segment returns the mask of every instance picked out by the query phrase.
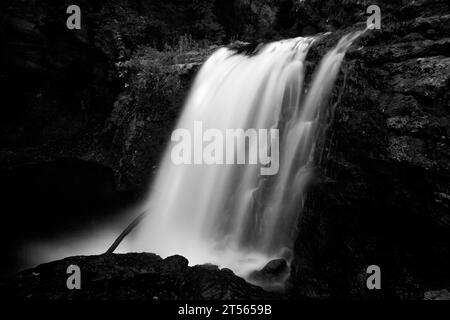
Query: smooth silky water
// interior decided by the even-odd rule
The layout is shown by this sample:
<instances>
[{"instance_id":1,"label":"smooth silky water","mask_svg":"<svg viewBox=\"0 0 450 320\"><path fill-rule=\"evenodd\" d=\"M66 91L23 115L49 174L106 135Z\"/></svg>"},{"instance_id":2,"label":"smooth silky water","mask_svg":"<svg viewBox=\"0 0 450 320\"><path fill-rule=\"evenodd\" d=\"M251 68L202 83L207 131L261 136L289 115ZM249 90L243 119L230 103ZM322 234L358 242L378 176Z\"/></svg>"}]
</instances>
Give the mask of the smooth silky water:
<instances>
[{"instance_id":1,"label":"smooth silky water","mask_svg":"<svg viewBox=\"0 0 450 320\"><path fill-rule=\"evenodd\" d=\"M198 73L176 128L192 129L194 121L202 121L204 129L212 128L221 130L241 128L267 129L278 128L280 137L279 172L275 175L261 175L260 165L250 164L176 165L171 160L171 150L173 142L169 145L154 183L144 206L149 212L148 216L126 241L119 247L119 251L139 251L154 252L164 257L179 254L187 258L191 265L209 263L232 269L238 275L247 278L252 271L259 270L272 259L283 258L290 262L292 257L291 248L295 239L297 222L300 216L305 192L312 173L312 161L319 129L319 116L334 83L347 48L358 34L353 34L344 37L321 61L307 91L304 85L306 55L315 38L296 38L267 44L252 55L242 55L225 48L218 49L206 62Z\"/></svg>"},{"instance_id":2,"label":"smooth silky water","mask_svg":"<svg viewBox=\"0 0 450 320\"><path fill-rule=\"evenodd\" d=\"M296 235L297 222L301 215L304 198L312 173L314 152L320 129L319 120L347 49L360 33L353 33L343 37L336 46L325 55L317 67L308 86L304 85L306 56L316 37L296 38L266 44L250 55L239 54L227 48L218 49L204 64L197 75L176 127L192 130L195 121L201 121L204 129L217 129L224 132L228 129L279 129L279 171L274 175L261 175L261 164L174 164L171 158L172 141L168 146L146 200L140 207L148 211L146 218L120 245L116 252L152 252L165 257L177 254L186 257L191 265L210 263L233 270L236 274L254 282L249 276L253 271L261 269L272 259L283 258L290 264L292 257L292 248ZM102 253L89 250L89 243L109 244L118 224L98 239L94 238L75 250L72 242L66 251L63 245L41 245L38 252L48 259L58 257L48 253L56 248L66 255Z\"/></svg>"}]
</instances>

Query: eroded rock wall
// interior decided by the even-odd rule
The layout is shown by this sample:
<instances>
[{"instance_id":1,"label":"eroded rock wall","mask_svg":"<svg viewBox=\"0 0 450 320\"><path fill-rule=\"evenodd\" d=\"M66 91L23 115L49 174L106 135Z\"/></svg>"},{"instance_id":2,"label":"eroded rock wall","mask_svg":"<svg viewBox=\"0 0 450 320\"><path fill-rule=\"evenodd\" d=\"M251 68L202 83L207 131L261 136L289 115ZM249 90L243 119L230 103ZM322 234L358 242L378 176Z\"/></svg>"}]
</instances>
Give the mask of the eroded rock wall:
<instances>
[{"instance_id":1,"label":"eroded rock wall","mask_svg":"<svg viewBox=\"0 0 450 320\"><path fill-rule=\"evenodd\" d=\"M383 21L381 31L369 31L359 39L347 55L330 106L336 104L335 117L323 141L324 150L317 178L311 187L305 209L299 223L299 234L296 244L296 260L292 271L291 286L294 296L331 297L390 298L394 299L421 298L424 291L441 289L450 286L450 271L449 158L449 129L450 81L449 34L450 18L448 6L443 6L440 11L429 12L423 2L423 10L416 4L407 5L398 9L397 19ZM369 291L366 286L366 267L374 264L380 266L382 273L382 290ZM317 51L323 53L319 44Z\"/></svg>"}]
</instances>

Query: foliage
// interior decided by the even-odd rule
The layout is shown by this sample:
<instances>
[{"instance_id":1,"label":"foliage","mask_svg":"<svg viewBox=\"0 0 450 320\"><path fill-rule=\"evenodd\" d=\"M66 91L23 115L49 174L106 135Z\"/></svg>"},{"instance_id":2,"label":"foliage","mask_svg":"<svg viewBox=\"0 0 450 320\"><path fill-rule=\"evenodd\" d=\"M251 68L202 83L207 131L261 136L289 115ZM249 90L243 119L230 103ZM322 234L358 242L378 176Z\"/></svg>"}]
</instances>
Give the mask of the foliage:
<instances>
[{"instance_id":1,"label":"foliage","mask_svg":"<svg viewBox=\"0 0 450 320\"><path fill-rule=\"evenodd\" d=\"M142 185L146 180L153 166L157 164L161 153L178 116L187 92L198 61L203 61L210 51L209 47L205 47L190 36L182 36L173 44L166 44L164 50L160 50L147 46L139 46L130 58L119 62L116 65L122 84L122 91L115 103L113 111L101 136L101 148L106 150L107 157L112 165L117 166L119 173L118 180L121 185ZM142 173L142 167L147 171Z\"/></svg>"},{"instance_id":2,"label":"foliage","mask_svg":"<svg viewBox=\"0 0 450 320\"><path fill-rule=\"evenodd\" d=\"M181 85L180 80L175 70L171 65L174 58L173 52L169 51L160 52L153 48L149 47L141 47L136 52L131 59L117 65L120 75L124 78L126 91L125 92L132 100L136 107L146 110L150 113L152 108L156 105L163 106L168 106L173 104L172 98L177 95Z\"/></svg>"}]
</instances>

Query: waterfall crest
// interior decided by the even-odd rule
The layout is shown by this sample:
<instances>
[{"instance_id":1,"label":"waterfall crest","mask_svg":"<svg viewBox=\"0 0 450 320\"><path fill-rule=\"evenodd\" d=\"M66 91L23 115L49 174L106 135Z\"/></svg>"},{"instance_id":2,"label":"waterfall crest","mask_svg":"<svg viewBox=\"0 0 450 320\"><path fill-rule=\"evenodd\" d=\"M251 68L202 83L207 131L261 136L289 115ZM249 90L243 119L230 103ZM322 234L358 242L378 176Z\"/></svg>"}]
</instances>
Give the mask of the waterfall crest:
<instances>
[{"instance_id":1,"label":"waterfall crest","mask_svg":"<svg viewBox=\"0 0 450 320\"><path fill-rule=\"evenodd\" d=\"M260 170L265 164L193 164L174 164L171 158L172 142L168 147L144 206L149 212L148 216L120 247L119 251L144 251L156 253L164 257L176 254L184 255L193 264L211 263L232 269L237 275L246 277L253 271L261 268L271 259L283 257L290 262L290 251L296 232L297 220L301 214L304 195L312 174L312 161L319 129L319 118L337 75L346 51L359 33L353 33L342 38L337 45L324 56L317 68L308 87L304 86L305 60L309 49L315 38L296 38L266 44L251 56L238 54L226 48L219 49L206 61L196 78L176 128L183 128L193 132L195 121L201 121L204 130L212 129L224 132L228 129L279 129L279 169L275 175L261 175ZM273 141L269 141L269 151L273 155ZM237 148L251 149L250 143Z\"/></svg>"}]
</instances>

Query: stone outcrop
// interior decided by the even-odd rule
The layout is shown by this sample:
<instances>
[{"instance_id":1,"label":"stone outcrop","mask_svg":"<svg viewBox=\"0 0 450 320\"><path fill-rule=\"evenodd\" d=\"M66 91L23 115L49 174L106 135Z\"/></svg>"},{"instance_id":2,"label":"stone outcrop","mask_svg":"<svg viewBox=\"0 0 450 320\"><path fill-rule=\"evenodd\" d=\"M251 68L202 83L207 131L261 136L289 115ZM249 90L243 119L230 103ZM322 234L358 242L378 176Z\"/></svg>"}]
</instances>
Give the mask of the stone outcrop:
<instances>
[{"instance_id":1,"label":"stone outcrop","mask_svg":"<svg viewBox=\"0 0 450 320\"><path fill-rule=\"evenodd\" d=\"M35 268L23 271L15 276L2 290L3 295L7 291L7 298L26 300L217 300L278 299L278 295L265 292L261 288L251 285L228 269L213 268L209 265L189 267L186 259L180 256L173 256L163 259L155 254L145 253L131 253L94 256L87 256L73 257L41 265ZM66 283L68 276L66 271L69 265L77 265L81 271L81 290L68 290Z\"/></svg>"}]
</instances>

